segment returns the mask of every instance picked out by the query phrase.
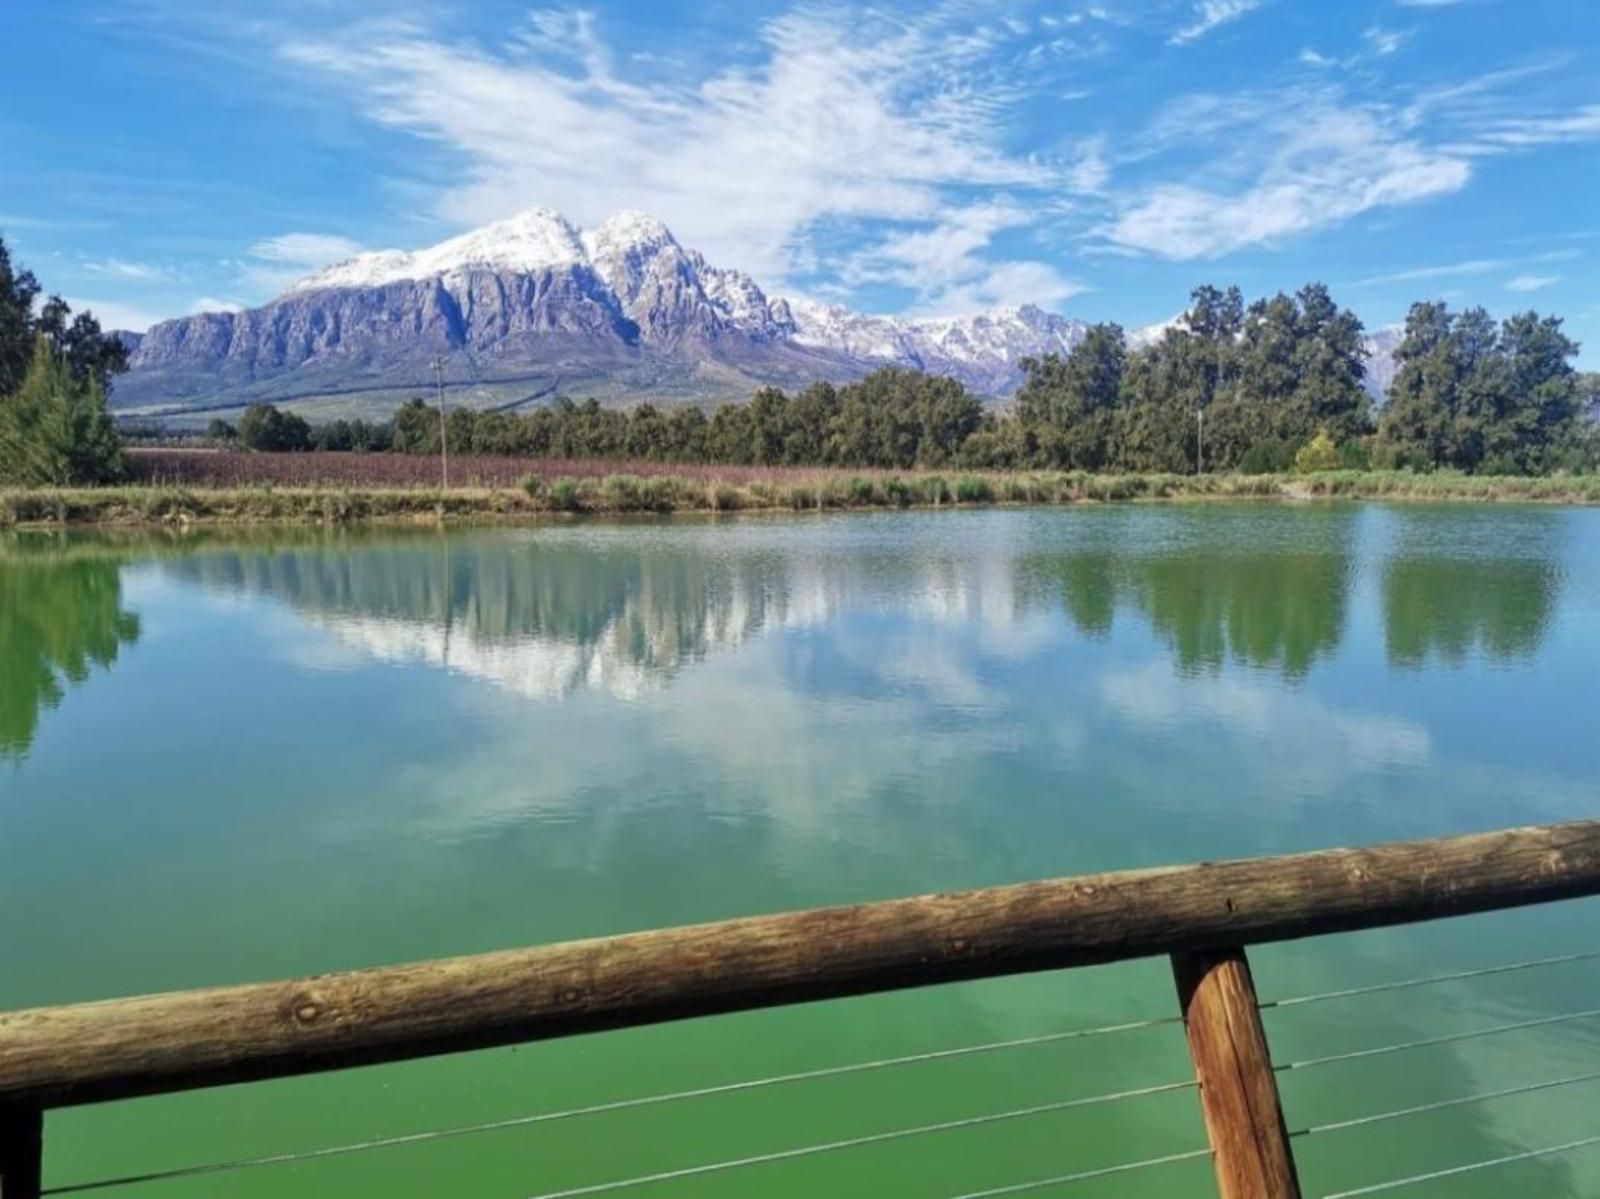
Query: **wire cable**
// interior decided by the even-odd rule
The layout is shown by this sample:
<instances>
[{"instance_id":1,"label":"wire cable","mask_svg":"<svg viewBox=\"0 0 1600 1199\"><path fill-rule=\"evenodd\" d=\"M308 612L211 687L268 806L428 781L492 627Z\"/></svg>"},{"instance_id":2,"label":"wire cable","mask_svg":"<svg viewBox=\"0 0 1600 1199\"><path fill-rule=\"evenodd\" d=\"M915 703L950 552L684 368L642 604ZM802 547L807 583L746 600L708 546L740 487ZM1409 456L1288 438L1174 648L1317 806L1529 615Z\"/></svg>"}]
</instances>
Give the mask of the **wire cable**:
<instances>
[{"instance_id":1,"label":"wire cable","mask_svg":"<svg viewBox=\"0 0 1600 1199\"><path fill-rule=\"evenodd\" d=\"M1339 999L1516 972L1524 970L1590 960L1600 958L1600 950L1596 950L1531 960L1491 967L1468 970L1272 1000L1258 1004L1262 1010L1294 1006L1334 999Z\"/></svg>"},{"instance_id":2,"label":"wire cable","mask_svg":"<svg viewBox=\"0 0 1600 1199\"><path fill-rule=\"evenodd\" d=\"M1059 1101L1001 1112L888 1131L692 1166L539 1194L531 1199L565 1199L698 1176L740 1168L878 1144L919 1136L981 1126L1131 1098L1153 1095L1195 1087L1197 1082L1191 1079L1076 1099Z\"/></svg>"},{"instance_id":3,"label":"wire cable","mask_svg":"<svg viewBox=\"0 0 1600 1199\"><path fill-rule=\"evenodd\" d=\"M1287 1071L1338 1062L1378 1056L1399 1051L1445 1044L1510 1032L1600 1017L1600 1008L1583 1011L1553 1016L1405 1042L1397 1043L1274 1065L1274 1071Z\"/></svg>"},{"instance_id":4,"label":"wire cable","mask_svg":"<svg viewBox=\"0 0 1600 1199\"><path fill-rule=\"evenodd\" d=\"M1474 1094L1318 1125L1304 1127L1287 1133L1290 1138L1331 1132L1454 1107L1501 1098L1531 1093L1600 1080L1600 1071Z\"/></svg>"},{"instance_id":5,"label":"wire cable","mask_svg":"<svg viewBox=\"0 0 1600 1199\"><path fill-rule=\"evenodd\" d=\"M993 1199L997 1197L1135 1171L1140 1169L1213 1156L1213 1150L1208 1147L1200 1149L1111 1166L1092 1169L1074 1173L1001 1186L960 1195L954 1199Z\"/></svg>"},{"instance_id":6,"label":"wire cable","mask_svg":"<svg viewBox=\"0 0 1600 1199\"><path fill-rule=\"evenodd\" d=\"M535 1125L586 1116L614 1113L689 1099L706 1098L798 1082L811 1081L929 1062L1181 1023L1181 1015L1119 1023L907 1055L620 1100L552 1112L532 1114L481 1123L373 1139L341 1145L249 1157L89 1181L44 1189L42 1195L70 1194L177 1178L336 1156Z\"/></svg>"},{"instance_id":7,"label":"wire cable","mask_svg":"<svg viewBox=\"0 0 1600 1199\"><path fill-rule=\"evenodd\" d=\"M1327 1195L1323 1199L1349 1199L1401 1188L1419 1183L1452 1177L1505 1164L1542 1157L1573 1150L1600 1143L1600 1134L1558 1145L1516 1153L1459 1166L1406 1177Z\"/></svg>"}]
</instances>

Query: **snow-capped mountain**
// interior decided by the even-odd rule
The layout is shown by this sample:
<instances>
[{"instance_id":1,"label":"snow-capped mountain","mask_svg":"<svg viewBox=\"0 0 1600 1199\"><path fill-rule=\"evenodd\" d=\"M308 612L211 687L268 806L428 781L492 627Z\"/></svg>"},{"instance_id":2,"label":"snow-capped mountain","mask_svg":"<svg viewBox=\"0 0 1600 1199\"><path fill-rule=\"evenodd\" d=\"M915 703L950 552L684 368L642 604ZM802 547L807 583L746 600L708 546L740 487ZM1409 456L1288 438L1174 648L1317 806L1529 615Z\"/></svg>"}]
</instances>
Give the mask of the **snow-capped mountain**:
<instances>
[{"instance_id":1,"label":"snow-capped mountain","mask_svg":"<svg viewBox=\"0 0 1600 1199\"><path fill-rule=\"evenodd\" d=\"M161 323L131 343L130 373L118 381L114 401L122 410L189 411L235 407L256 400L337 400L383 412L429 387L438 358L455 402L510 407L563 395L619 401L744 399L759 385L803 386L819 379L849 381L887 364L953 376L982 396L1007 397L1020 382L1022 358L1072 349L1087 325L1028 305L963 317L913 318L867 315L836 305L768 296L748 274L709 265L699 252L683 247L661 221L640 213L620 212L592 230L579 229L553 210L536 208L421 250L364 253L307 277L264 306L238 313L210 313Z\"/></svg>"}]
</instances>

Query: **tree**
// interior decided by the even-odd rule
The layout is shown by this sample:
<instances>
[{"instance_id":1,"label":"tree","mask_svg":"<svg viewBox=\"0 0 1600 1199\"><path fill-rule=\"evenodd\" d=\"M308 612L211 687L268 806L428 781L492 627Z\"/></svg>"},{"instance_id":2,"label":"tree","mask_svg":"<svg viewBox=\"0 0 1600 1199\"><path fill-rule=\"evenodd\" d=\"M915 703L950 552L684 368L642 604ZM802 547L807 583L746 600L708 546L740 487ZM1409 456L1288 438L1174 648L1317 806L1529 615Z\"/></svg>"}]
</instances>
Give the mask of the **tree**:
<instances>
[{"instance_id":1,"label":"tree","mask_svg":"<svg viewBox=\"0 0 1600 1199\"><path fill-rule=\"evenodd\" d=\"M270 404L253 404L246 408L239 425L239 439L246 449L264 452L295 452L311 448L311 430L307 422L295 414L282 411Z\"/></svg>"},{"instance_id":2,"label":"tree","mask_svg":"<svg viewBox=\"0 0 1600 1199\"><path fill-rule=\"evenodd\" d=\"M1039 359L1024 359L1021 364L1026 377L1014 401L1027 457L1038 464L1089 470L1103 469L1110 459L1115 408L1119 401L1128 357L1122 328L1113 323L1092 326L1065 359L1050 353Z\"/></svg>"},{"instance_id":3,"label":"tree","mask_svg":"<svg viewBox=\"0 0 1600 1199\"><path fill-rule=\"evenodd\" d=\"M13 394L0 399L0 482L31 486L82 486L117 481L124 470L120 440L106 407L104 388L98 376L76 377L67 359L57 353L47 337L39 334L28 370Z\"/></svg>"},{"instance_id":4,"label":"tree","mask_svg":"<svg viewBox=\"0 0 1600 1199\"><path fill-rule=\"evenodd\" d=\"M42 335L78 381L96 380L104 392L109 390L112 376L127 369L127 348L120 339L103 333L97 320L87 311L74 317L69 306L59 296L51 296L35 314L34 307L42 288L31 271L13 266L8 247L0 237L0 396L8 395L20 387L34 357L36 339Z\"/></svg>"},{"instance_id":5,"label":"tree","mask_svg":"<svg viewBox=\"0 0 1600 1199\"><path fill-rule=\"evenodd\" d=\"M214 418L208 422L206 436L210 441L221 444L230 443L236 440L238 436L238 431L231 423L221 418Z\"/></svg>"},{"instance_id":6,"label":"tree","mask_svg":"<svg viewBox=\"0 0 1600 1199\"><path fill-rule=\"evenodd\" d=\"M432 408L419 398L413 398L396 410L392 424L392 447L396 452L418 454L439 452L439 433L440 423L437 410Z\"/></svg>"},{"instance_id":7,"label":"tree","mask_svg":"<svg viewBox=\"0 0 1600 1199\"><path fill-rule=\"evenodd\" d=\"M1400 365L1379 425L1378 457L1391 465L1505 473L1538 473L1584 456L1578 377L1570 363L1579 347L1561 331L1562 320L1527 311L1497 325L1481 307L1453 315L1442 302L1413 304L1396 357Z\"/></svg>"}]
</instances>

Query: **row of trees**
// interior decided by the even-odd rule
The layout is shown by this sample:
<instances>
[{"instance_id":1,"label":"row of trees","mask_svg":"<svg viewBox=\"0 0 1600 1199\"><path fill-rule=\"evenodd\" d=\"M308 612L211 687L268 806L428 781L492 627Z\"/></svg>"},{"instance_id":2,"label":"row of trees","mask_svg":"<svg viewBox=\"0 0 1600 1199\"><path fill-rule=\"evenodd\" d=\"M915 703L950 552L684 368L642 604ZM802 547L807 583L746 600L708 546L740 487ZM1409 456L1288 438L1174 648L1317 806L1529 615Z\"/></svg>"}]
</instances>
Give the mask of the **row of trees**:
<instances>
[{"instance_id":1,"label":"row of trees","mask_svg":"<svg viewBox=\"0 0 1600 1199\"><path fill-rule=\"evenodd\" d=\"M271 404L254 404L246 408L237 426L221 418L210 420L206 431L208 439L219 445L238 445L250 450L265 452L300 452L304 451L365 452L388 451L391 447L393 427L390 423L340 419L313 425L297 414L279 409Z\"/></svg>"},{"instance_id":2,"label":"row of trees","mask_svg":"<svg viewBox=\"0 0 1600 1199\"><path fill-rule=\"evenodd\" d=\"M1539 473L1596 466L1596 439L1581 410L1597 382L1579 376L1571 365L1579 347L1562 332L1560 319L1526 312L1496 323L1481 308L1453 314L1442 302L1413 305L1396 356L1398 368L1386 405L1376 413L1364 385L1365 333L1355 314L1338 306L1322 284L1246 304L1238 289L1198 288L1187 315L1155 342L1135 348L1117 324L1094 325L1070 353L1023 361L1024 382L1008 409L991 414L955 381L890 367L843 387L820 382L792 395L764 388L746 405L724 405L708 415L695 407L616 409L569 401L521 415L456 409L447 418L449 444L459 452L565 457L607 457L748 464L883 467L1059 468L1128 471L1236 470L1248 473L1367 465L1503 473ZM441 425L439 410L414 399L395 416L391 446L402 453L438 453Z\"/></svg>"},{"instance_id":3,"label":"row of trees","mask_svg":"<svg viewBox=\"0 0 1600 1199\"><path fill-rule=\"evenodd\" d=\"M110 482L122 477L121 442L105 403L112 376L127 368L127 350L118 339L105 335L91 313L77 314L57 295L38 303L41 287L32 272L13 265L8 247L0 238L0 484L70 486Z\"/></svg>"},{"instance_id":4,"label":"row of trees","mask_svg":"<svg viewBox=\"0 0 1600 1199\"><path fill-rule=\"evenodd\" d=\"M455 409L446 420L449 448L465 453L566 457L620 457L661 461L911 468L955 463L985 420L982 402L954 380L888 367L857 382L840 386L821 381L791 396L775 388L761 389L748 404L725 404L709 414L691 405L663 410L646 403L627 411L603 408L592 399L580 404L567 399L523 415ZM395 414L392 445L400 453L439 453L441 429L438 410L414 399Z\"/></svg>"}]
</instances>

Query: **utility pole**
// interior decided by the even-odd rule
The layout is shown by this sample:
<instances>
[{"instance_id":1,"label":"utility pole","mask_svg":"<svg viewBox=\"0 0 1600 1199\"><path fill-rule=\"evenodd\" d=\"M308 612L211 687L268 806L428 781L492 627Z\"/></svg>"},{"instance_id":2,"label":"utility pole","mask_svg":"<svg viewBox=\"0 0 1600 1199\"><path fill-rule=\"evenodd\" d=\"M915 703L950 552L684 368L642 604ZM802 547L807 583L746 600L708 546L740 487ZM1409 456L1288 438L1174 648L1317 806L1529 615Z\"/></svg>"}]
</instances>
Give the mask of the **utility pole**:
<instances>
[{"instance_id":1,"label":"utility pole","mask_svg":"<svg viewBox=\"0 0 1600 1199\"><path fill-rule=\"evenodd\" d=\"M441 423L441 463L442 491L448 491L448 463L447 424L445 406L443 380L444 362L442 357L436 356L431 364L435 373L437 392Z\"/></svg>"},{"instance_id":2,"label":"utility pole","mask_svg":"<svg viewBox=\"0 0 1600 1199\"><path fill-rule=\"evenodd\" d=\"M1197 475L1203 474L1203 418L1204 412L1203 407L1197 407L1196 413L1197 419Z\"/></svg>"}]
</instances>

